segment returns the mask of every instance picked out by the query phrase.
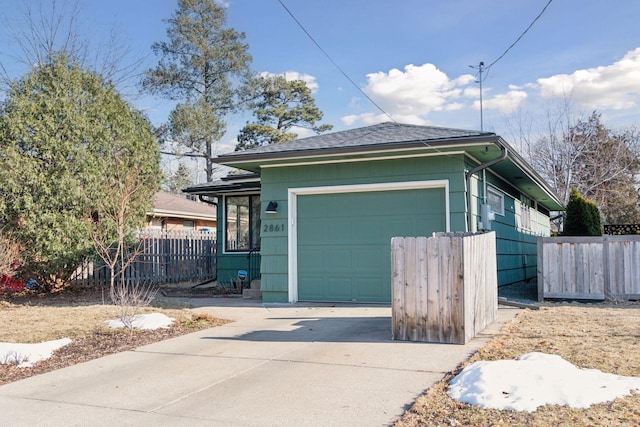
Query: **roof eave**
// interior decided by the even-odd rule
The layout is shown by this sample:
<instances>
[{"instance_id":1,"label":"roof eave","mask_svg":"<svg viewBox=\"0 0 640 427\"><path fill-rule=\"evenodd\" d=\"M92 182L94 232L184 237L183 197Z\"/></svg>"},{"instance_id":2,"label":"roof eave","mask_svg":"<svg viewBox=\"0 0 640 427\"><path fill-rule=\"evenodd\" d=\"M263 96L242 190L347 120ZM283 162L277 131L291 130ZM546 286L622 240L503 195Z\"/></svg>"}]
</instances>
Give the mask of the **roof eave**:
<instances>
[{"instance_id":1,"label":"roof eave","mask_svg":"<svg viewBox=\"0 0 640 427\"><path fill-rule=\"evenodd\" d=\"M530 165L503 139L499 136L499 143L507 147L508 153L508 158L521 170L539 187L547 194L553 203L549 205L551 210L563 210L564 208L563 204L555 192L541 176L536 171L532 169Z\"/></svg>"},{"instance_id":2,"label":"roof eave","mask_svg":"<svg viewBox=\"0 0 640 427\"><path fill-rule=\"evenodd\" d=\"M168 217L189 219L202 220L212 221L216 221L216 214L205 214L193 213L178 211L163 209L154 209L146 214L149 216L156 217Z\"/></svg>"},{"instance_id":3,"label":"roof eave","mask_svg":"<svg viewBox=\"0 0 640 427\"><path fill-rule=\"evenodd\" d=\"M269 153L249 153L245 154L223 155L216 158L216 163L228 166L237 165L241 165L244 163L253 163L261 161L271 161L284 160L294 158L299 159L341 155L356 155L377 152L406 150L424 147L436 149L441 148L455 147L462 144L485 143L497 142L498 136L494 134L487 135L453 138L408 141L400 143L396 142L380 144L374 144L359 146L335 147L325 148L327 147L302 150L290 150L281 152Z\"/></svg>"},{"instance_id":4,"label":"roof eave","mask_svg":"<svg viewBox=\"0 0 640 427\"><path fill-rule=\"evenodd\" d=\"M202 185L185 188L182 191L188 194L201 195L209 195L213 193L218 194L243 193L248 192L254 192L259 191L261 187L259 181L253 181L250 183L240 183L225 185Z\"/></svg>"}]
</instances>

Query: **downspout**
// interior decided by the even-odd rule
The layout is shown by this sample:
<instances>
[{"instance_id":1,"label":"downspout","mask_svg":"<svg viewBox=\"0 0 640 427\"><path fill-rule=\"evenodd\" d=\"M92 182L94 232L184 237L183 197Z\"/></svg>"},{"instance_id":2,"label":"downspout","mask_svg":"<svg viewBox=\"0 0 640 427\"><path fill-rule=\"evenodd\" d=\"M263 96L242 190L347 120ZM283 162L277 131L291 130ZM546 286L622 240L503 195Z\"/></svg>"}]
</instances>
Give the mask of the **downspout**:
<instances>
[{"instance_id":1,"label":"downspout","mask_svg":"<svg viewBox=\"0 0 640 427\"><path fill-rule=\"evenodd\" d=\"M471 182L471 177L478 172L486 169L504 160L508 156L508 152L507 147L497 141L493 143L501 149L501 154L498 158L488 161L487 163L481 164L470 170L466 174L467 198L467 215L468 231L472 232L476 228L473 225L472 199Z\"/></svg>"},{"instance_id":2,"label":"downspout","mask_svg":"<svg viewBox=\"0 0 640 427\"><path fill-rule=\"evenodd\" d=\"M198 197L199 200L204 203L215 206L217 207L218 203L216 199L216 201L213 201L205 199L205 197L209 197L208 196L201 194L199 194Z\"/></svg>"}]
</instances>

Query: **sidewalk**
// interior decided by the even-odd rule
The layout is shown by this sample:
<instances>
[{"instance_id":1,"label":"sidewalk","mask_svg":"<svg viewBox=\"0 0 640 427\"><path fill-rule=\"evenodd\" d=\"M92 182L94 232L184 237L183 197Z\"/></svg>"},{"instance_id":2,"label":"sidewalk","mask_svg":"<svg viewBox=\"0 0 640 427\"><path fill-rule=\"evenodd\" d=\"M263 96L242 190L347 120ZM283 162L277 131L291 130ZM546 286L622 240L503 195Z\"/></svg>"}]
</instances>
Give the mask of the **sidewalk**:
<instances>
[{"instance_id":1,"label":"sidewalk","mask_svg":"<svg viewBox=\"0 0 640 427\"><path fill-rule=\"evenodd\" d=\"M377 426L390 424L406 410L418 396L471 355L520 310L500 307L498 320L466 346L391 341L391 308L376 306L263 306L239 301L226 307L219 301L215 304L195 309L237 321L228 324L94 360L0 387L0 425L7 426L288 426Z\"/></svg>"}]
</instances>

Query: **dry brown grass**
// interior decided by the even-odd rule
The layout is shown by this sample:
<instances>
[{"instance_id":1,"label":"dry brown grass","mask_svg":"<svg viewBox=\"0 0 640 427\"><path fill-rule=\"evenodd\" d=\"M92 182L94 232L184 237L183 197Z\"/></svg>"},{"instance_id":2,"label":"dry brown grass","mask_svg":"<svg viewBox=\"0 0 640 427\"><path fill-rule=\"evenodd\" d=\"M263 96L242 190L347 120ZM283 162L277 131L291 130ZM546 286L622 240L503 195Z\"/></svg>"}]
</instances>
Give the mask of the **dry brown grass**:
<instances>
[{"instance_id":1,"label":"dry brown grass","mask_svg":"<svg viewBox=\"0 0 640 427\"><path fill-rule=\"evenodd\" d=\"M176 305L171 307L166 304L140 308L139 313L161 312L176 320L169 328L146 331L108 328L104 321L119 318L119 308L105 300L100 292L81 291L44 295L28 295L13 299L0 301L0 342L25 343L36 343L68 337L72 339L72 343L56 351L50 359L37 363L33 368L18 368L14 365L0 365L0 384L10 382L121 351L131 350L137 347L202 329L227 323L227 321L204 314L198 314Z\"/></svg>"},{"instance_id":2,"label":"dry brown grass","mask_svg":"<svg viewBox=\"0 0 640 427\"><path fill-rule=\"evenodd\" d=\"M640 426L640 394L636 393L612 402L594 405L587 409L573 409L556 405L547 405L532 413L484 409L452 400L447 393L447 384L464 366L478 360L514 359L523 354L535 351L559 355L577 366L598 369L605 372L628 376L640 376L640 305L615 306L590 304L572 304L544 307L537 311L526 310L522 312L474 356L417 400L412 408L396 423L395 427L423 426Z\"/></svg>"}]
</instances>

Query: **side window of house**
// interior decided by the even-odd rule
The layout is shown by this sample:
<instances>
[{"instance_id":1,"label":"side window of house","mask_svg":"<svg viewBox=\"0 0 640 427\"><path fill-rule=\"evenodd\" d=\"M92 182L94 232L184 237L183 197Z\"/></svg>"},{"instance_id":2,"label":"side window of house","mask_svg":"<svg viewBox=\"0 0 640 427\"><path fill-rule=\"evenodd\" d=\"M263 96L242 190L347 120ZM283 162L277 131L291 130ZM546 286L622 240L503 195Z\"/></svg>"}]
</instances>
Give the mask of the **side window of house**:
<instances>
[{"instance_id":1,"label":"side window of house","mask_svg":"<svg viewBox=\"0 0 640 427\"><path fill-rule=\"evenodd\" d=\"M504 215L504 194L498 190L492 187L487 186L487 202L490 206L492 211L496 214L500 215Z\"/></svg>"},{"instance_id":2,"label":"side window of house","mask_svg":"<svg viewBox=\"0 0 640 427\"><path fill-rule=\"evenodd\" d=\"M183 223L183 229L186 231L194 231L195 229L195 222L192 220L184 220Z\"/></svg>"},{"instance_id":3,"label":"side window of house","mask_svg":"<svg viewBox=\"0 0 640 427\"><path fill-rule=\"evenodd\" d=\"M524 196L521 196L520 201L520 224L522 228L527 230L531 230L531 211L532 201L528 198Z\"/></svg>"},{"instance_id":4,"label":"side window of house","mask_svg":"<svg viewBox=\"0 0 640 427\"><path fill-rule=\"evenodd\" d=\"M260 244L260 200L258 195L249 195L247 196L229 196L225 198L225 224L226 240L225 251L248 251L255 248L259 248Z\"/></svg>"}]
</instances>

